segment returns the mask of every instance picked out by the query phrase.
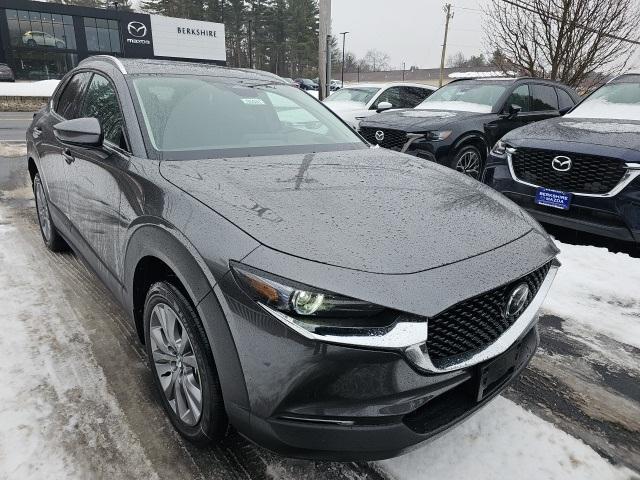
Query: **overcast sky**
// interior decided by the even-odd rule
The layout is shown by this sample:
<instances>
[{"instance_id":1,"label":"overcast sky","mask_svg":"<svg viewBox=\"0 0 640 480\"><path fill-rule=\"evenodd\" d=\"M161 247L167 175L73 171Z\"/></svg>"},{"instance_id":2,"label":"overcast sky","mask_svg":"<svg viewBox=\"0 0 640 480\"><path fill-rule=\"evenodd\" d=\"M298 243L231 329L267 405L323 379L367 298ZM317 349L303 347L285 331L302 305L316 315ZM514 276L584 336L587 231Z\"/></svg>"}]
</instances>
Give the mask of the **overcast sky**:
<instances>
[{"instance_id":1,"label":"overcast sky","mask_svg":"<svg viewBox=\"0 0 640 480\"><path fill-rule=\"evenodd\" d=\"M360 59L369 49L376 49L389 54L391 67L400 68L405 61L407 66L416 65L422 68L432 68L439 67L444 31L445 14L443 10L445 0L332 0L332 33L342 41L339 32L348 31L346 50L354 53ZM453 6L454 16L450 23L447 57L461 51L468 57L473 54L486 53L482 28L483 18L482 9L488 4L488 0L450 0ZM640 48L632 62L634 67L640 67Z\"/></svg>"}]
</instances>

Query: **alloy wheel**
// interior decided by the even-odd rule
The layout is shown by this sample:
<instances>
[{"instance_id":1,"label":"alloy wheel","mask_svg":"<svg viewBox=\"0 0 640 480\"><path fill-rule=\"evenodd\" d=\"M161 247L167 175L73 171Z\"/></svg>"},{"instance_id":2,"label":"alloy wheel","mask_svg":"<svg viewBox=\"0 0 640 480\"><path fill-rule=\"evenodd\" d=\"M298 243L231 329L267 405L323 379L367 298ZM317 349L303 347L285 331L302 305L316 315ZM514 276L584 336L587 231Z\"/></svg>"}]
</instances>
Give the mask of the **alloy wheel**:
<instances>
[{"instance_id":1,"label":"alloy wheel","mask_svg":"<svg viewBox=\"0 0 640 480\"><path fill-rule=\"evenodd\" d=\"M150 340L154 366L165 396L174 413L187 425L194 426L199 422L202 411L202 389L197 361L190 338L186 329L176 313L170 306L164 303L158 303L152 310L150 321Z\"/></svg>"},{"instance_id":2,"label":"alloy wheel","mask_svg":"<svg viewBox=\"0 0 640 480\"><path fill-rule=\"evenodd\" d=\"M36 204L39 223L41 229L46 242L51 241L52 231L52 224L46 198L42 184L39 180L36 184L35 195L36 193Z\"/></svg>"},{"instance_id":3,"label":"alloy wheel","mask_svg":"<svg viewBox=\"0 0 640 480\"><path fill-rule=\"evenodd\" d=\"M470 150L465 152L461 155L456 163L455 168L458 171L475 179L479 178L480 171L481 159L478 153L472 150Z\"/></svg>"}]
</instances>

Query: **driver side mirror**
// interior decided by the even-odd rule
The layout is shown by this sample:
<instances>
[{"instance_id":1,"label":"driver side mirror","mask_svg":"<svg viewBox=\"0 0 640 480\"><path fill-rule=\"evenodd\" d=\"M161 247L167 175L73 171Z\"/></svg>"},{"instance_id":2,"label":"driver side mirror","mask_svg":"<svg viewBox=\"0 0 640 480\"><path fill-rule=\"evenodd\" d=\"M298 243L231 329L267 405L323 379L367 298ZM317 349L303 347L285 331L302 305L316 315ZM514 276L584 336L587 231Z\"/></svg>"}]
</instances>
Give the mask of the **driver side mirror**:
<instances>
[{"instance_id":1,"label":"driver side mirror","mask_svg":"<svg viewBox=\"0 0 640 480\"><path fill-rule=\"evenodd\" d=\"M54 136L62 143L84 147L100 147L103 143L103 133L99 120L93 117L87 117L63 121L53 126Z\"/></svg>"},{"instance_id":2,"label":"driver side mirror","mask_svg":"<svg viewBox=\"0 0 640 480\"><path fill-rule=\"evenodd\" d=\"M504 110L502 115L506 118L510 119L514 118L521 112L522 108L521 106L515 104L511 104Z\"/></svg>"},{"instance_id":3,"label":"driver side mirror","mask_svg":"<svg viewBox=\"0 0 640 480\"><path fill-rule=\"evenodd\" d=\"M393 108L393 105L389 102L383 102L385 101L378 103L377 108L377 113L380 113Z\"/></svg>"}]
</instances>

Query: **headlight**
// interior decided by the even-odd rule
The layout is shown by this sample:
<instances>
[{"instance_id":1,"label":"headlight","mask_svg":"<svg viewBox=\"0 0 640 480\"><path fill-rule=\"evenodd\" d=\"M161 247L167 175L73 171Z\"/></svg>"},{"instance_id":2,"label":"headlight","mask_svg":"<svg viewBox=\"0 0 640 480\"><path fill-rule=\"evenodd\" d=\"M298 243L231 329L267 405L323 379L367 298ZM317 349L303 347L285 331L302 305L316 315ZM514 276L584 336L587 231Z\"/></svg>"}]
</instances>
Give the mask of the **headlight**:
<instances>
[{"instance_id":1,"label":"headlight","mask_svg":"<svg viewBox=\"0 0 640 480\"><path fill-rule=\"evenodd\" d=\"M491 154L498 157L505 158L506 156L508 145L500 139L494 146L491 151Z\"/></svg>"},{"instance_id":2,"label":"headlight","mask_svg":"<svg viewBox=\"0 0 640 480\"><path fill-rule=\"evenodd\" d=\"M346 327L355 328L364 326L371 327L379 327L394 323L398 313L377 305L318 289L276 276L233 261L230 266L234 276L242 290L260 305L281 313L287 316L289 320L310 331L314 331L321 327Z\"/></svg>"},{"instance_id":3,"label":"headlight","mask_svg":"<svg viewBox=\"0 0 640 480\"><path fill-rule=\"evenodd\" d=\"M446 139L451 135L452 131L433 131L429 132L425 132L425 139L429 140L430 141L442 141Z\"/></svg>"}]
</instances>

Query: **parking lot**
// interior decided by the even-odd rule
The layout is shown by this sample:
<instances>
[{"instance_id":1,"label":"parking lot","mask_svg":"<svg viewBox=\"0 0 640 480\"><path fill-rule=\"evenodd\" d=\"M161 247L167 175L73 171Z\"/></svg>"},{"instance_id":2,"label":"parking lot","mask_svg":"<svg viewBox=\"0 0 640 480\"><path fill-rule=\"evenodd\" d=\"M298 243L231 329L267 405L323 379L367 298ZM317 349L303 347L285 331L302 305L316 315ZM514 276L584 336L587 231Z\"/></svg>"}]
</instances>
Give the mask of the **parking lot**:
<instances>
[{"instance_id":1,"label":"parking lot","mask_svg":"<svg viewBox=\"0 0 640 480\"><path fill-rule=\"evenodd\" d=\"M125 314L101 284L72 253L52 254L42 246L23 150L20 144L5 143L22 138L30 115L2 113L0 121L0 219L0 303L7 314L0 342L5 359L0 365L3 386L0 390L0 470L6 478L110 477L115 478L344 479L385 478L516 478L637 479L640 468L640 307L636 288L640 283L640 259L624 246L593 240L597 246L577 245L573 234L556 230L563 266L540 316L541 348L521 379L482 411L452 431L405 456L379 463L345 464L289 460L254 446L235 433L216 449L198 449L182 441L173 430L156 397L143 351Z\"/></svg>"}]
</instances>

